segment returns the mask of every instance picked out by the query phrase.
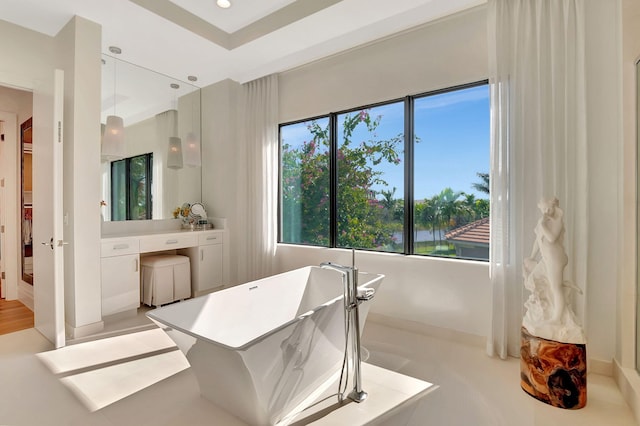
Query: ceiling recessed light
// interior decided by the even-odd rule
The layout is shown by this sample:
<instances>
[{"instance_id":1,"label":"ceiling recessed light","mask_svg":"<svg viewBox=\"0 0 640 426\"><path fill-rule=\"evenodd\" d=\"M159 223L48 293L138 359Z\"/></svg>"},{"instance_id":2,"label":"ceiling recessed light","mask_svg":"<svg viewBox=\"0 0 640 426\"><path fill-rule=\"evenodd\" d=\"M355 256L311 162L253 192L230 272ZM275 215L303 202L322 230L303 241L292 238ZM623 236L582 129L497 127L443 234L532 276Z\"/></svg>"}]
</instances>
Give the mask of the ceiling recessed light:
<instances>
[{"instance_id":1,"label":"ceiling recessed light","mask_svg":"<svg viewBox=\"0 0 640 426\"><path fill-rule=\"evenodd\" d=\"M216 3L219 7L224 8L228 8L231 6L231 2L228 0L217 0Z\"/></svg>"}]
</instances>

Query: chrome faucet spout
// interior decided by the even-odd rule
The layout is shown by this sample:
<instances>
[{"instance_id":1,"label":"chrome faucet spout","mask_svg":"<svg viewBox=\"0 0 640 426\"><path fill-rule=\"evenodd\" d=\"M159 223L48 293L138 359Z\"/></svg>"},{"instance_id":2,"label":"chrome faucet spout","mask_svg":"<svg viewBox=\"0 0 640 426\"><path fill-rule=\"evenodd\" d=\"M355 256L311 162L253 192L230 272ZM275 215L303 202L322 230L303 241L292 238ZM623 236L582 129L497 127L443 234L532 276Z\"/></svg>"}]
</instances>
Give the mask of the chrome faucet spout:
<instances>
[{"instance_id":1,"label":"chrome faucet spout","mask_svg":"<svg viewBox=\"0 0 640 426\"><path fill-rule=\"evenodd\" d=\"M359 315L358 305L364 301L372 299L373 295L366 291L358 295L358 270L355 265L350 267L337 264L330 262L322 262L319 267L326 269L331 269L341 273L343 276L345 305L345 315L348 315L351 331L351 342L353 356L352 360L354 372L354 387L347 397L358 403L366 400L368 393L362 390L361 379L361 346L359 330L360 330ZM349 333L347 332L345 337L349 340Z\"/></svg>"},{"instance_id":2,"label":"chrome faucet spout","mask_svg":"<svg viewBox=\"0 0 640 426\"><path fill-rule=\"evenodd\" d=\"M352 273L353 269L353 268L330 262L324 262L320 264L321 269L322 268L335 270L344 274Z\"/></svg>"}]
</instances>

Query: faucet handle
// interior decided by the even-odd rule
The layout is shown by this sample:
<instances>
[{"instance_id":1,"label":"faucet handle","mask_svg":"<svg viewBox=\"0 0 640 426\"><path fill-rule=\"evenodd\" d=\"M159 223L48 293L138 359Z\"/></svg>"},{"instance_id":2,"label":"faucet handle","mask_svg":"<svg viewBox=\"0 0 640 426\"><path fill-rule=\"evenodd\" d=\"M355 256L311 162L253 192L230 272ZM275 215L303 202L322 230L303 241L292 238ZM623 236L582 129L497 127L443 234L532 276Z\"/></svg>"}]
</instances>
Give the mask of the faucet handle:
<instances>
[{"instance_id":1,"label":"faucet handle","mask_svg":"<svg viewBox=\"0 0 640 426\"><path fill-rule=\"evenodd\" d=\"M371 288L361 288L363 289L358 289L357 296L357 300L360 301L367 301L372 299L373 298L375 293L375 289Z\"/></svg>"}]
</instances>

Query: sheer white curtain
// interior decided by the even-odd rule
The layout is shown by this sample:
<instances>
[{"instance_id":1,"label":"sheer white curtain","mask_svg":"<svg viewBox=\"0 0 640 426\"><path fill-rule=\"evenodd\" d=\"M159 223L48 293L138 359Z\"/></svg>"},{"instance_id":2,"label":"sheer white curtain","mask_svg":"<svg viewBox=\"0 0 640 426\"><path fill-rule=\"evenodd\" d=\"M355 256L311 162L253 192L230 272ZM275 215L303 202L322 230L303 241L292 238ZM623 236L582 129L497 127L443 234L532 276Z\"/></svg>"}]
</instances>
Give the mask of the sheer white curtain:
<instances>
[{"instance_id":1,"label":"sheer white curtain","mask_svg":"<svg viewBox=\"0 0 640 426\"><path fill-rule=\"evenodd\" d=\"M277 236L278 137L278 79L275 74L242 85L242 102L243 118L240 124L240 138L243 145L239 151L241 161L245 165L239 169L239 182L245 197L241 197L239 209L244 215L240 222L244 224L242 231L245 237L241 245L238 275L240 283L270 275L274 272L274 260Z\"/></svg>"},{"instance_id":2,"label":"sheer white curtain","mask_svg":"<svg viewBox=\"0 0 640 426\"><path fill-rule=\"evenodd\" d=\"M492 90L491 247L490 270L493 293L492 325L487 345L487 353L505 358L509 355L519 356L523 303L522 259L530 254L534 236L533 230L540 213L536 206L539 199L557 196L565 213L565 247L570 260L564 277L585 289L587 250L587 155L585 115L584 0L489 0L488 19L490 78Z\"/></svg>"}]
</instances>

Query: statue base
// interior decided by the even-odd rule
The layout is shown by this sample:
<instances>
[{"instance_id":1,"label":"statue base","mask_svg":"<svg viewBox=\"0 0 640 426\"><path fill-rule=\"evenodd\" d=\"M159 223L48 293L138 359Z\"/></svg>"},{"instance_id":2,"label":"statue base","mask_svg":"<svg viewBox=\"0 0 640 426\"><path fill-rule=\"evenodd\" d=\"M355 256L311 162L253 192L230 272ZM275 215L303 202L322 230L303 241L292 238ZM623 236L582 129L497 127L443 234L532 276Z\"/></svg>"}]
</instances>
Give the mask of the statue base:
<instances>
[{"instance_id":1,"label":"statue base","mask_svg":"<svg viewBox=\"0 0 640 426\"><path fill-rule=\"evenodd\" d=\"M576 409L583 408L586 404L587 399L586 384L587 373L586 362L586 344L579 344L565 343L546 339L529 334L526 328L521 327L521 387L526 393L543 402L556 407L568 409Z\"/></svg>"}]
</instances>

